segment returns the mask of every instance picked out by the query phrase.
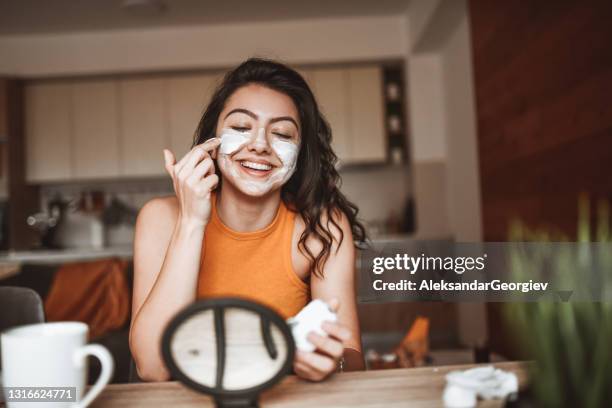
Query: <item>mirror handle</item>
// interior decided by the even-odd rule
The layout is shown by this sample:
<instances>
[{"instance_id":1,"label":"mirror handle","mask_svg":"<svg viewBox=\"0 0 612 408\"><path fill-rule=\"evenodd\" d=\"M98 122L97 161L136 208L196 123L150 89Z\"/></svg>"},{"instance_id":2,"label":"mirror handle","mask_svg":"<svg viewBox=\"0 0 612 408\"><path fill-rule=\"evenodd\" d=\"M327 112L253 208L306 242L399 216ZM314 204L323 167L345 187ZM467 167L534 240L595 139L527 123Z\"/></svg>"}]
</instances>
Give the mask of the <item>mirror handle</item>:
<instances>
[{"instance_id":1,"label":"mirror handle","mask_svg":"<svg viewBox=\"0 0 612 408\"><path fill-rule=\"evenodd\" d=\"M215 329L217 358L216 377L216 388L221 389L224 375L226 354L225 345L225 332L224 311L224 307L214 308L214 319Z\"/></svg>"}]
</instances>

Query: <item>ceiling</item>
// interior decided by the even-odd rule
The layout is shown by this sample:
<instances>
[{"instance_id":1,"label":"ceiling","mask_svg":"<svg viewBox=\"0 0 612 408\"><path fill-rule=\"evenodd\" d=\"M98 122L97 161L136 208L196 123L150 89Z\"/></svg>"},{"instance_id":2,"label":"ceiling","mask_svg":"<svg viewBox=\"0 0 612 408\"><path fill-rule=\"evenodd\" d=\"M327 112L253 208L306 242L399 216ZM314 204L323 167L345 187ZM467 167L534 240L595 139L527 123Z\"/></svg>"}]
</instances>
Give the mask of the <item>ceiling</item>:
<instances>
[{"instance_id":1,"label":"ceiling","mask_svg":"<svg viewBox=\"0 0 612 408\"><path fill-rule=\"evenodd\" d=\"M215 24L238 22L275 21L328 17L391 15L403 13L407 8L408 0L240 0L223 0L219 1L205 0L0 0L0 35L44 33L56 33L116 29L147 28L169 26ZM132 8L121 7L125 2L140 3ZM157 13L155 3L160 4L164 10ZM148 5L141 6L142 1Z\"/></svg>"}]
</instances>

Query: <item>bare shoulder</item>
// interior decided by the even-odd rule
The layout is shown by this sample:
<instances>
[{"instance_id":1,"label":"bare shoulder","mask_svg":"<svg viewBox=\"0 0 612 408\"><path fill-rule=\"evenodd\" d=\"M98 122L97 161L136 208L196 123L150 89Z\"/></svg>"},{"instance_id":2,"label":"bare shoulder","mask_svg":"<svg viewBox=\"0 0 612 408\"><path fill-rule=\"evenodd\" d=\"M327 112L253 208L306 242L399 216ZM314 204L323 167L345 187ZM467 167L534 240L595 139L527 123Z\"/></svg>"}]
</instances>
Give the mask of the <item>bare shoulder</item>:
<instances>
[{"instance_id":1,"label":"bare shoulder","mask_svg":"<svg viewBox=\"0 0 612 408\"><path fill-rule=\"evenodd\" d=\"M138 218L144 218L147 220L161 219L163 221L169 218L175 221L178 216L178 200L175 195L169 195L167 196L155 197L145 203L139 212Z\"/></svg>"},{"instance_id":2,"label":"bare shoulder","mask_svg":"<svg viewBox=\"0 0 612 408\"><path fill-rule=\"evenodd\" d=\"M331 244L330 253L333 254L339 247L348 248L353 248L353 238L351 226L348 218L342 210L331 211L331 217L326 211L321 214L321 225L331 233L333 240ZM297 213L295 219L295 224L292 241L292 258L294 266L300 277L304 278L309 272L313 266L311 261L308 257L298 246L299 240L306 228L306 223L301 214ZM323 251L323 244L317 237L312 234L305 240L305 245L315 258Z\"/></svg>"},{"instance_id":3,"label":"bare shoulder","mask_svg":"<svg viewBox=\"0 0 612 408\"><path fill-rule=\"evenodd\" d=\"M162 239L166 236L170 236L175 226L179 211L177 198L173 195L156 197L146 202L140 210L137 218L136 227L136 239L141 240L146 237L151 237L152 234L157 235L157 239Z\"/></svg>"},{"instance_id":4,"label":"bare shoulder","mask_svg":"<svg viewBox=\"0 0 612 408\"><path fill-rule=\"evenodd\" d=\"M353 241L352 230L348 217L343 211L336 209L335 211L331 211L331 217L327 211L322 212L320 220L322 226L331 233L333 237L333 245L338 245L342 239L342 244L344 244L345 240ZM297 213L295 221L294 236L300 237L306 228L306 223L301 214ZM316 246L318 241L312 236L307 240L307 244Z\"/></svg>"}]
</instances>

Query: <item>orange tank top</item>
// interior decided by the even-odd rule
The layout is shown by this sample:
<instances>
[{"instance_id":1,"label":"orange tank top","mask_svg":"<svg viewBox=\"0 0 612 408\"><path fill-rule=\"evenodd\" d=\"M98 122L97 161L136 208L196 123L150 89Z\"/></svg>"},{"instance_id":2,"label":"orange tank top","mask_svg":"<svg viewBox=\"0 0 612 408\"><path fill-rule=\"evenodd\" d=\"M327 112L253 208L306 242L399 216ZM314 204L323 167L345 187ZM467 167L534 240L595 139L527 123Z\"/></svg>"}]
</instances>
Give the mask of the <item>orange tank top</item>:
<instances>
[{"instance_id":1,"label":"orange tank top","mask_svg":"<svg viewBox=\"0 0 612 408\"><path fill-rule=\"evenodd\" d=\"M296 213L288 209L282 201L272 223L261 230L249 232L238 232L231 229L222 222L218 215L216 207L216 193L211 198L212 205L211 218L205 231L198 281L197 298L229 296L243 297L263 304L272 308L285 318L292 316L301 310L310 300L309 286L298 277L293 268L291 255L292 247L292 236Z\"/></svg>"}]
</instances>

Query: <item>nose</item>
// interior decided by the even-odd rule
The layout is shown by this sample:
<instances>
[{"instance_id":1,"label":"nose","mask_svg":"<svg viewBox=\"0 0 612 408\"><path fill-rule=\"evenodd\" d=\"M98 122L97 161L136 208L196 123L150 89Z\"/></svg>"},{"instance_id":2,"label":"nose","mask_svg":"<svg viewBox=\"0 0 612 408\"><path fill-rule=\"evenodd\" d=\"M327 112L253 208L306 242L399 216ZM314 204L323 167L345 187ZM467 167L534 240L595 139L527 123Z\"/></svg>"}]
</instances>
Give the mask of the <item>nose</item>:
<instances>
[{"instance_id":1,"label":"nose","mask_svg":"<svg viewBox=\"0 0 612 408\"><path fill-rule=\"evenodd\" d=\"M250 140L247 145L247 149L250 151L256 152L257 154L270 153L270 146L267 139L265 129L264 127L260 127L252 136Z\"/></svg>"}]
</instances>

